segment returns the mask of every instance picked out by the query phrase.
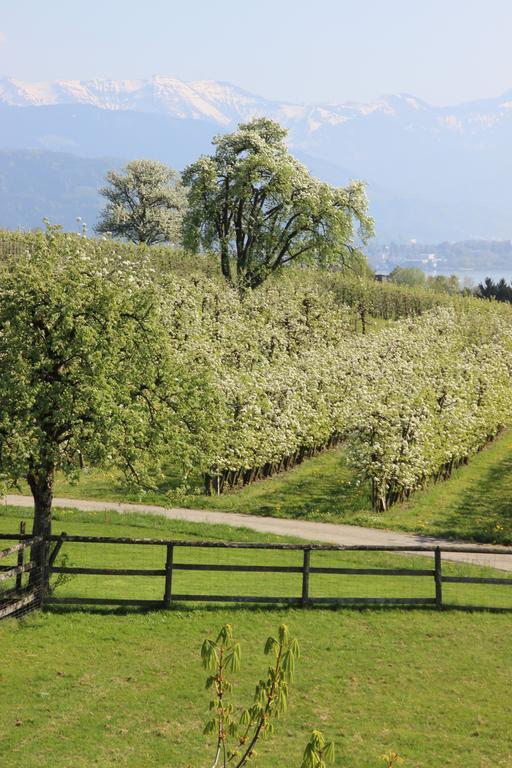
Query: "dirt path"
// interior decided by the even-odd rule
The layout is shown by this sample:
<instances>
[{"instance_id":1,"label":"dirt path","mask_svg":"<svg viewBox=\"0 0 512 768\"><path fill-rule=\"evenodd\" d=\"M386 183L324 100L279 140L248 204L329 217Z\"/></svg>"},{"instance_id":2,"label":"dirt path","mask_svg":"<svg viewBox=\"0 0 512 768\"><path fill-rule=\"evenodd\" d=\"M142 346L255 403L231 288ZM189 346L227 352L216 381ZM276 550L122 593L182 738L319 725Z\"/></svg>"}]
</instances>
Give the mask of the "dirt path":
<instances>
[{"instance_id":1,"label":"dirt path","mask_svg":"<svg viewBox=\"0 0 512 768\"><path fill-rule=\"evenodd\" d=\"M408 546L429 545L448 547L456 545L478 546L419 535L347 525L248 515L202 510L178 508L170 508L154 505L62 498L55 498L53 502L54 506L85 511L98 511L113 510L123 513L147 513L165 516L170 519L188 521L196 523L221 524L246 528L263 533L296 537L313 541L344 545ZM443 559L466 562L496 568L507 571L512 571L512 547L496 547L496 553L443 553ZM3 500L4 504L22 507L31 507L33 502L31 496L7 495Z\"/></svg>"}]
</instances>

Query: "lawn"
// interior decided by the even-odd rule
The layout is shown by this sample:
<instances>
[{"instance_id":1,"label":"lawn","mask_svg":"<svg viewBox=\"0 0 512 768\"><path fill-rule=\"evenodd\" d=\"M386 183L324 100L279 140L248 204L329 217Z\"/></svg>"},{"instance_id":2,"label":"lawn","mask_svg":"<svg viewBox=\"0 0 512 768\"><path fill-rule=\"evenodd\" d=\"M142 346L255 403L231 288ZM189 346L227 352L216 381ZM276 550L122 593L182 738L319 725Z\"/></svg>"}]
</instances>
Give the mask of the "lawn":
<instances>
[{"instance_id":1,"label":"lawn","mask_svg":"<svg viewBox=\"0 0 512 768\"><path fill-rule=\"evenodd\" d=\"M394 506L384 514L375 514L371 512L368 488L356 483L343 448L327 451L290 471L234 492L215 497L208 497L196 492L184 497L173 494L173 477L158 492L141 495L129 490L114 472L107 473L94 470L84 473L76 486L59 479L55 494L62 496L122 501L143 501L171 506L183 506L282 517L320 520L415 532L470 541L512 544L512 433L508 431L472 458L468 466L457 469L449 480L435 484L414 494L408 502Z\"/></svg>"},{"instance_id":2,"label":"lawn","mask_svg":"<svg viewBox=\"0 0 512 768\"><path fill-rule=\"evenodd\" d=\"M224 622L232 622L243 645L243 665L234 690L238 700L246 702L267 661L261 651L265 639L284 621L300 642L302 657L289 702L289 712L278 726L273 740L261 746L258 764L261 768L298 768L303 746L312 728L320 728L338 744L337 768L377 768L382 752L396 749L405 759L404 768L508 768L512 763L511 711L512 660L507 617L487 614L478 615L383 612L220 609L156 613L54 612L1 624L0 748L3 768L51 766L55 768L126 767L183 768L209 766L212 753L200 731L208 715L199 651L203 638L214 633Z\"/></svg>"},{"instance_id":3,"label":"lawn","mask_svg":"<svg viewBox=\"0 0 512 768\"><path fill-rule=\"evenodd\" d=\"M208 704L199 652L202 640L230 621L243 645L242 672L236 676L235 696L245 703L264 668L263 641L284 621L300 642L302 654L286 717L278 724L274 738L261 746L257 766L264 768L299 768L302 749L312 728L320 728L338 744L337 768L371 768L382 765L381 754L396 749L405 759L404 768L508 768L512 762L511 704L512 652L509 615L480 612L413 610L355 610L216 607L186 607L168 611L51 609L46 613L0 622L0 749L2 767L103 768L197 768L211 765L212 747L201 734ZM73 533L189 538L234 538L257 541L262 538L253 532L195 525L142 516L126 517L111 512L94 516L59 509L54 527ZM154 547L105 547L93 554L103 562L121 565L121 558L130 558L130 566L145 565ZM6 508L0 519L2 531L15 529L21 511ZM75 563L86 557L85 545L71 545ZM78 577L60 590L89 589ZM389 555L379 554L375 562L384 566ZM352 563L363 555L346 553ZM108 588L134 588L120 582ZM104 578L95 589L107 589ZM141 595L153 586L141 585ZM215 580L205 587L218 588ZM279 583L279 590L292 586ZM471 566L451 566L454 570Z\"/></svg>"}]
</instances>

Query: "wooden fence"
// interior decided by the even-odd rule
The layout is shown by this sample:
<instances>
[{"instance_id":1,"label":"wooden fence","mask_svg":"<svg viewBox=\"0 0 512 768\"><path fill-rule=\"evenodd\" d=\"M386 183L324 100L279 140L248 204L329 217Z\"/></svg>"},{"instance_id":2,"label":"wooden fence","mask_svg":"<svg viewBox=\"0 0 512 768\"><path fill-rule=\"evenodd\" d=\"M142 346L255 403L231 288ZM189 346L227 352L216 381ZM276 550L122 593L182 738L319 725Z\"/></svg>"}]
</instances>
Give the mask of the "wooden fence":
<instances>
[{"instance_id":1,"label":"wooden fence","mask_svg":"<svg viewBox=\"0 0 512 768\"><path fill-rule=\"evenodd\" d=\"M48 545L48 574L115 577L150 577L162 579L161 598L148 600L126 596L118 597L108 595L108 580L102 581L103 596L60 596L49 593L44 598L44 604L61 604L118 605L168 608L173 604L186 602L203 603L243 603L309 606L376 605L427 606L439 609L452 606L443 597L443 586L448 583L495 585L512 587L512 577L445 575L443 571L443 556L451 553L512 555L512 548L485 547L385 546L351 546L207 541L83 536L62 534L51 536ZM262 574L299 574L300 591L293 595L233 594L176 591L173 586L173 576L179 571L218 572ZM75 543L98 545L131 545L165 548L165 566L160 568L121 568L54 565L62 546ZM429 580L432 586L431 596L351 596L311 595L310 578L317 574L340 576L418 577ZM255 563L181 562L178 554L186 549L207 551L232 550L259 550L303 553L299 565L280 565ZM425 557L425 567L340 567L312 564L312 555L322 552L395 553L399 555L419 555ZM0 539L23 539L21 543L4 552L24 552L33 540L22 534L0 534ZM22 564L2 574L17 575L30 569L30 564ZM494 607L472 604L467 606L472 609ZM512 610L512 591L509 605L500 607Z\"/></svg>"},{"instance_id":2,"label":"wooden fence","mask_svg":"<svg viewBox=\"0 0 512 768\"><path fill-rule=\"evenodd\" d=\"M40 579L37 573L37 579L33 579L30 585L23 585L23 576L28 573L34 574L36 565L25 557L32 545L41 541L42 537L31 537L25 535L25 525L22 521L20 525L20 532L16 535L3 536L2 538L20 539L18 543L0 551L0 584L3 588L7 583L7 588L0 592L0 619L13 615L18 615L22 612L30 610L38 606L40 593L39 585ZM5 565L2 561L16 554L16 565ZM9 581L15 582L9 586Z\"/></svg>"}]
</instances>

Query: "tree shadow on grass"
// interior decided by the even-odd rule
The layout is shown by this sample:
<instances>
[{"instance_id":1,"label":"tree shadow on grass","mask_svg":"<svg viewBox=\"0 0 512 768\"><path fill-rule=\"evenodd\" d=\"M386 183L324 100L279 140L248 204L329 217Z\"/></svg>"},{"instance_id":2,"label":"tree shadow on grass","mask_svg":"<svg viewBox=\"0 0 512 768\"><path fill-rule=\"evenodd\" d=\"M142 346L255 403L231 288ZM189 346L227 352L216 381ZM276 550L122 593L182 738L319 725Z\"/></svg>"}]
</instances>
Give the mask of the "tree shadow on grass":
<instances>
[{"instance_id":1,"label":"tree shadow on grass","mask_svg":"<svg viewBox=\"0 0 512 768\"><path fill-rule=\"evenodd\" d=\"M215 505L216 508L229 510L256 515L300 519L326 519L331 518L333 522L343 522L344 516L360 512L367 512L371 505L369 491L366 485L358 485L355 481L355 476L348 466L345 453L338 448L323 453L286 472L268 479L260 481L242 490L224 494Z\"/></svg>"},{"instance_id":2,"label":"tree shadow on grass","mask_svg":"<svg viewBox=\"0 0 512 768\"><path fill-rule=\"evenodd\" d=\"M299 519L312 519L330 516L340 522L346 513L351 513L368 510L367 494L347 483L341 482L335 478L326 476L320 479L310 478L296 482L291 479L285 488L277 490L269 489L261 499L256 508L252 510L252 514Z\"/></svg>"},{"instance_id":3,"label":"tree shadow on grass","mask_svg":"<svg viewBox=\"0 0 512 768\"><path fill-rule=\"evenodd\" d=\"M511 454L481 473L479 479L466 488L455 504L449 507L443 519L436 522L435 534L450 538L463 538L486 543L512 544L512 451Z\"/></svg>"}]
</instances>

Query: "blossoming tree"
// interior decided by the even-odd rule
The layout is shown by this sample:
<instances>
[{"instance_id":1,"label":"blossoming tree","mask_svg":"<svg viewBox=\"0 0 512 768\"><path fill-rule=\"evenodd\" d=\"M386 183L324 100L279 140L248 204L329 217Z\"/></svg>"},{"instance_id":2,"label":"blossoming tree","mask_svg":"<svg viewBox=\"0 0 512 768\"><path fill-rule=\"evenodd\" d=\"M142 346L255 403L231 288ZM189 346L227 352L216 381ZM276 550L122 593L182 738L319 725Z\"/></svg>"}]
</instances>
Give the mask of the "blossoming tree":
<instances>
[{"instance_id":1,"label":"blossoming tree","mask_svg":"<svg viewBox=\"0 0 512 768\"><path fill-rule=\"evenodd\" d=\"M213 156L203 156L184 170L183 180L188 189L188 210L184 220L184 242L194 251L200 246L218 252L223 276L228 282L242 291L259 286L272 273L292 262L309 261L322 265L352 263L362 257L354 243L354 223L358 226L360 238L363 242L373 233L373 223L367 212L367 201L363 183L354 181L346 187L333 187L312 177L306 168L290 154L285 143L286 131L277 123L263 117L239 126L236 132L217 137L213 142L216 148Z\"/></svg>"}]
</instances>

